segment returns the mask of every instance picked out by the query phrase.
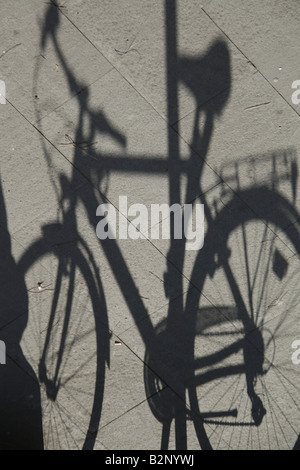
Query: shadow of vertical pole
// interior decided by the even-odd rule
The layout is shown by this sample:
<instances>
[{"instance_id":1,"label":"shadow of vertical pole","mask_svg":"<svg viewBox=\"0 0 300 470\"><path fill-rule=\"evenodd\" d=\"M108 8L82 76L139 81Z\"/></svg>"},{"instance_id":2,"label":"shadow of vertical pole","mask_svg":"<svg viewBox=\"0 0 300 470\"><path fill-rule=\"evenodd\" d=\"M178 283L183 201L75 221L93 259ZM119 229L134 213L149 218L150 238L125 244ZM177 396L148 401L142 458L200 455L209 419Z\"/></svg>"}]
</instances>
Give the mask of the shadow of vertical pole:
<instances>
[{"instance_id":1,"label":"shadow of vertical pole","mask_svg":"<svg viewBox=\"0 0 300 470\"><path fill-rule=\"evenodd\" d=\"M170 206L181 202L180 193L180 163L179 136L172 128L173 124L179 121L178 85L179 81L179 61L177 53L177 0L165 0L166 53L167 104L168 136L169 190ZM186 404L185 399L186 395L185 382L182 378L186 372L184 356L190 352L183 349L184 340L182 336L186 330L185 325L186 317L184 316L183 295L182 277L171 277L171 270L168 268L168 284L172 286L171 290L176 292L176 300L169 303L167 326L169 334L172 339L172 327L177 330L173 336L180 340L174 345L170 340L169 345L173 350L174 356L178 357L177 370L179 379L176 385L177 397L173 396L174 402L174 409L176 450L187 450ZM170 221L171 235L171 244L168 256L169 266L176 261L177 268L183 269L185 250L185 239L174 239L174 214ZM195 426L199 442L202 449L212 449L208 440L200 415ZM169 435L169 429L165 427L161 445L167 446ZM188 356L188 360L193 361L193 357Z\"/></svg>"},{"instance_id":2,"label":"shadow of vertical pole","mask_svg":"<svg viewBox=\"0 0 300 470\"><path fill-rule=\"evenodd\" d=\"M168 450L170 434L171 423L170 421L166 421L165 423L164 421L163 428L161 442L161 450Z\"/></svg>"},{"instance_id":3,"label":"shadow of vertical pole","mask_svg":"<svg viewBox=\"0 0 300 470\"><path fill-rule=\"evenodd\" d=\"M165 0L166 49L166 67L167 89L167 104L169 168L169 194L170 206L180 201L180 182L178 170L180 167L179 162L180 158L178 137L177 133L173 131L171 127L173 123L178 121L178 69L177 46L177 29L176 14L177 16L176 0ZM184 400L177 399L175 405L175 425L176 449L181 450L187 449L186 422L186 413ZM182 291L182 280L173 278L168 281L172 286L172 290L176 289L178 301L174 302L170 302L168 314L168 325L169 331L172 331L172 324L181 325L175 320L183 317ZM184 248L182 245L184 240L176 240L173 238L174 230L174 214L170 220L171 238L171 245L168 258L171 263L175 259L180 267L183 263L183 256ZM185 387L181 380L178 384L178 391L181 397L185 397ZM170 269L167 274L170 276ZM170 341L170 346L173 347Z\"/></svg>"}]
</instances>

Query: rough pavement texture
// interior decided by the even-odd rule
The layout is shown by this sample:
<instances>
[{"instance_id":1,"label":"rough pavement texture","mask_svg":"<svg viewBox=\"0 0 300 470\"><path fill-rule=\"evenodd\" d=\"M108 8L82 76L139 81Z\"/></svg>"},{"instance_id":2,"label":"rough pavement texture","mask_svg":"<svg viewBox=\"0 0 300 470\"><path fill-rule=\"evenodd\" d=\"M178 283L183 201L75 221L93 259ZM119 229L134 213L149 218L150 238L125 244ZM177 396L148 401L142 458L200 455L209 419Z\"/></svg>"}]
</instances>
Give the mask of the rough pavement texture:
<instances>
[{"instance_id":1,"label":"rough pavement texture","mask_svg":"<svg viewBox=\"0 0 300 470\"><path fill-rule=\"evenodd\" d=\"M300 149L300 74L299 51L300 11L296 0L201 0L67 0L56 3L37 0L0 1L0 112L1 138L0 161L0 243L1 251L0 346L0 449L209 449L299 449L300 419L299 391L300 351L299 293L300 277L300 197L298 172ZM204 245L200 251L186 250L184 240L151 237L151 228L158 223L151 218L151 204L193 204L204 204ZM99 240L96 234L98 205L106 203L115 207L117 239ZM140 224L141 207L148 209L148 224ZM127 196L127 206L120 204L120 196Z\"/></svg>"}]
</instances>

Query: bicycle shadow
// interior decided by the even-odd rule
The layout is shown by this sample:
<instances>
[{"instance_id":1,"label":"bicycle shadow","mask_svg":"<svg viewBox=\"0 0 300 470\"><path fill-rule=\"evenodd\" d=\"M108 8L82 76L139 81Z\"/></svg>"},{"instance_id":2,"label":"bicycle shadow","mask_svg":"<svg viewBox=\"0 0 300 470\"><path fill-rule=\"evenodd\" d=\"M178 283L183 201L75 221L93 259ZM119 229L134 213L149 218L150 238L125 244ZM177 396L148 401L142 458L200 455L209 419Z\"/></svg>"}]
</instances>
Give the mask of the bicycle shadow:
<instances>
[{"instance_id":1,"label":"bicycle shadow","mask_svg":"<svg viewBox=\"0 0 300 470\"><path fill-rule=\"evenodd\" d=\"M264 404L255 391L256 378L264 373L263 366L265 359L265 343L259 328L255 325L248 312L228 263L231 253L227 246L227 240L231 232L255 216L246 203L257 204L267 196L267 203L283 203L274 192L266 190L265 186L248 188L247 192L236 189L235 198L219 216L215 223L213 210L205 195L199 192L199 184L204 171L216 120L222 113L228 102L232 86L230 54L226 42L217 39L201 57L179 57L177 49L176 2L166 1L166 50L168 93L168 124L171 131L179 120L178 85L182 83L189 89L195 100L194 121L190 145L191 151L189 160L185 167L188 182L183 203L187 204L197 200L204 204L207 221L207 237L205 241L205 253L200 251L191 278L191 293L185 307L183 287L186 239L172 239L166 262L167 266L165 275L166 297L170 300L167 319L154 328L117 242L110 238L101 243L103 250L145 345L145 387L150 408L154 415L163 425L161 449L169 448L171 422L175 421L176 449L187 449L187 413L192 415L199 444L202 449L211 449L212 445L207 435L206 424L207 419L222 419L222 413L203 414L195 391L197 387L213 380L230 377L235 373L245 374L246 382L246 392L252 405L251 426L259 426L265 415ZM41 40L41 47L51 38L71 92L76 95L79 109L79 115L74 134L74 144L84 141L92 142L98 134L109 135L121 148L126 146L126 136L110 122L106 115L100 110L91 110L88 90L79 91L85 86L76 79L76 71L72 70L57 37L59 22L59 11L53 4L48 10ZM65 214L66 226L56 225L44 229L44 246L60 245L59 256L71 255L75 266L82 261L77 252L63 246L71 232L73 239L80 240L74 211L79 201L83 202L91 229L95 230L98 220L95 209L99 204L99 198L92 185L85 191L72 191L70 182L62 175L59 181L61 207L67 201L70 207ZM204 369L212 367L216 358L220 363L238 351L242 351L242 363L234 367L226 365L220 370L212 370L199 377L194 374L195 361L194 352L195 337L205 333L206 329L218 324L222 326L228 321L232 322L239 321L248 336L247 341L241 338L235 343L222 348L216 353L200 358L197 364ZM90 255L88 268L85 264L82 273L88 285L92 285L91 292L96 310L103 310L96 325L98 331L97 346L100 352L97 399L91 420L99 426L101 414L105 376L104 369L109 360L109 338L107 334L102 335L102 324L108 322L101 277L97 272L98 259ZM105 156L90 149L93 160L82 159L83 149L75 145L73 155L74 176L79 169L90 182L93 178L100 182L112 167L116 170L125 168L133 174L138 171L151 174L161 171L166 166L155 162L148 163L137 158L133 160L126 156L119 163L117 154L109 169L105 164ZM207 274L213 275L221 264L224 270L236 304L203 309L200 304L200 297ZM169 140L168 170L170 181L170 205L181 202L179 135L170 131ZM278 252L273 267L278 278L285 279L286 261ZM47 379L46 372L42 370L40 377L54 401L58 390L51 391L52 384ZM299 233L291 229L291 237L297 252L299 245ZM283 231L289 221L284 215L276 219ZM294 164L290 176L296 189L297 169ZM84 447L92 448L96 438L90 435ZM187 408L186 389L190 390L191 410ZM61 277L66 267L60 266L57 276ZM70 303L74 293L73 288L67 293ZM67 324L71 316L71 310L65 312ZM62 360L64 350L59 350L58 363ZM229 417L235 417L235 410L229 410ZM175 225L174 216L171 221L171 231ZM105 201L105 194L100 194L100 200ZM90 124L84 128L86 116ZM298 216L294 209L293 214L295 221Z\"/></svg>"},{"instance_id":2,"label":"bicycle shadow","mask_svg":"<svg viewBox=\"0 0 300 470\"><path fill-rule=\"evenodd\" d=\"M21 337L26 327L28 318L28 295L24 279L11 252L11 239L8 231L6 211L1 182L0 183L0 211L1 215L0 226L0 241L1 263L0 276L1 290L0 297L1 321L0 336L6 347L6 364L0 365L0 450L41 450L43 446L42 417L40 393L37 377L24 355L20 346Z\"/></svg>"}]
</instances>

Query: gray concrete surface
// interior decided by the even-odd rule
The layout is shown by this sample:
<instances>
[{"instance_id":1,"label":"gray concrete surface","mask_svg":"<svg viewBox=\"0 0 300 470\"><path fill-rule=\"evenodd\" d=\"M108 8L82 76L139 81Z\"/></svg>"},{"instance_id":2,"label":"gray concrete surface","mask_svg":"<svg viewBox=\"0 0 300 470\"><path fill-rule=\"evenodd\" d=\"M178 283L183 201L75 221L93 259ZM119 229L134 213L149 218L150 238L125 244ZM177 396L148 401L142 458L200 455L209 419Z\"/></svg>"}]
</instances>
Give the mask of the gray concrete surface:
<instances>
[{"instance_id":1,"label":"gray concrete surface","mask_svg":"<svg viewBox=\"0 0 300 470\"><path fill-rule=\"evenodd\" d=\"M58 3L39 0L0 0L0 79L5 83L6 103L0 105L1 144L0 153L0 191L1 295L0 340L6 344L6 364L0 364L0 448L132 450L188 449L291 449L299 447L300 423L299 387L300 327L299 309L300 199L298 171L300 148L300 103L292 102L293 83L300 78L299 48L300 14L297 0L201 0L62 0ZM184 242L146 237L100 241L96 235L98 204L111 203L124 225L134 220L119 207L119 196L127 196L129 205L204 203L206 239L200 252L184 250Z\"/></svg>"}]
</instances>

